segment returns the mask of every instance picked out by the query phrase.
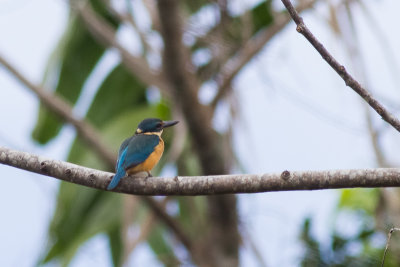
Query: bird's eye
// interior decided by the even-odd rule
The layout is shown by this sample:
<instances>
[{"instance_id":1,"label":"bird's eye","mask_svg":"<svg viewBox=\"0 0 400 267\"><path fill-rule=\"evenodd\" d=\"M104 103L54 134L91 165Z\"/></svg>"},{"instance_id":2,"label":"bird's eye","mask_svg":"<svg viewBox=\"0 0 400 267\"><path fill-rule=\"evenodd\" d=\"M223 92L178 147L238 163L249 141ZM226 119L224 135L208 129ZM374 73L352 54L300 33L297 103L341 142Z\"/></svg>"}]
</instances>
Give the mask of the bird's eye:
<instances>
[{"instance_id":1,"label":"bird's eye","mask_svg":"<svg viewBox=\"0 0 400 267\"><path fill-rule=\"evenodd\" d=\"M162 127L162 123L157 123L157 128L161 128Z\"/></svg>"}]
</instances>

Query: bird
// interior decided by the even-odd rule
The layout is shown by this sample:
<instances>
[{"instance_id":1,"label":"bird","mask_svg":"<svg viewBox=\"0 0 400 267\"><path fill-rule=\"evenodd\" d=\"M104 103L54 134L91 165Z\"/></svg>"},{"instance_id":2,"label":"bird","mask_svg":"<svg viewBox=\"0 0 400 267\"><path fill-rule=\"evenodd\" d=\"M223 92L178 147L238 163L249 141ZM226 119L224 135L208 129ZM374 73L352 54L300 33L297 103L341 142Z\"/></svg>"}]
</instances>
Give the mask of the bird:
<instances>
[{"instance_id":1,"label":"bird","mask_svg":"<svg viewBox=\"0 0 400 267\"><path fill-rule=\"evenodd\" d=\"M116 164L116 173L111 180L106 190L112 190L119 184L120 180L128 174L135 174L141 172L147 172L149 178L152 176L150 172L160 159L164 150L164 142L161 136L163 129L175 125L180 121L163 121L157 118L147 118L139 123L135 132L134 135L124 140L121 145L119 150L117 163Z\"/></svg>"}]
</instances>

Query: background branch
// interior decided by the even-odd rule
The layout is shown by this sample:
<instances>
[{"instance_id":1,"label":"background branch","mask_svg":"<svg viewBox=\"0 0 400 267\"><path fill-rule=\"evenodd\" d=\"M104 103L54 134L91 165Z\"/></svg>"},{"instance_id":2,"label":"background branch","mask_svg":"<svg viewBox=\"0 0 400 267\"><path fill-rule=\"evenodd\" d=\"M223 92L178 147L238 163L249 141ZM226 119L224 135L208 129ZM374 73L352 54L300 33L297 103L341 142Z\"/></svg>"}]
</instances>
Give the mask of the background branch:
<instances>
[{"instance_id":1,"label":"background branch","mask_svg":"<svg viewBox=\"0 0 400 267\"><path fill-rule=\"evenodd\" d=\"M71 7L75 8L86 24L87 28L94 38L107 47L112 47L116 49L120 55L122 63L137 77L147 85L154 85L163 90L163 93L169 94L165 89L167 85L164 80L161 74L149 68L147 61L143 58L134 56L119 43L116 38L116 32L102 17L98 16L89 3L84 4L86 5L71 5Z\"/></svg>"},{"instance_id":2,"label":"background branch","mask_svg":"<svg viewBox=\"0 0 400 267\"><path fill-rule=\"evenodd\" d=\"M216 78L218 85L218 93L211 102L211 106L215 107L218 102L229 90L232 81L244 66L261 51L270 40L288 24L291 20L289 15L285 13L276 13L273 20L273 24L257 34L252 38L226 63ZM313 0L304 2L302 0L296 8L301 12L310 8L315 4L316 0Z\"/></svg>"},{"instance_id":3,"label":"background branch","mask_svg":"<svg viewBox=\"0 0 400 267\"><path fill-rule=\"evenodd\" d=\"M176 105L180 107L187 123L198 156L202 171L205 175L226 173L228 168L225 163L224 158L219 145L219 137L212 127L212 112L211 108L200 104L198 100L199 81L191 70L192 68L188 48L182 44L182 26L180 6L180 1L176 0L163 0L157 2L157 6L161 23L161 33L164 41L163 68L166 77L174 97L172 99ZM239 239L236 196L232 195L226 195L224 196L211 196L207 198L208 204L207 211L208 219L210 226L208 230L205 234L206 240L202 246L202 260L201 265L212 266L238 266L239 262Z\"/></svg>"},{"instance_id":4,"label":"background branch","mask_svg":"<svg viewBox=\"0 0 400 267\"><path fill-rule=\"evenodd\" d=\"M377 101L366 89L362 87L360 83L356 80L346 71L345 67L338 62L316 38L304 23L302 18L300 17L291 3L290 0L281 0L285 6L293 20L297 26L296 30L304 36L312 45L319 53L322 57L339 75L345 82L347 86L351 88L365 100L382 118L384 120L394 127L398 131L400 132L400 121L396 117L386 110L384 106Z\"/></svg>"},{"instance_id":5,"label":"background branch","mask_svg":"<svg viewBox=\"0 0 400 267\"><path fill-rule=\"evenodd\" d=\"M151 177L143 179L133 177L123 179L118 187L113 191L122 193L140 195L208 195L242 193L254 193L279 191L315 190L362 187L366 188L379 187L400 187L400 168L379 168L374 169L331 170L325 171L302 171L265 174L216 175L204 176L177 176L173 178ZM32 154L9 149L4 147L0 147L0 163L51 177L97 189L105 190L113 174L77 165L62 161L49 159Z\"/></svg>"},{"instance_id":6,"label":"background branch","mask_svg":"<svg viewBox=\"0 0 400 267\"><path fill-rule=\"evenodd\" d=\"M110 150L105 144L100 136L92 125L86 121L76 118L71 107L64 99L41 87L36 85L30 81L9 62L5 58L0 55L0 64L2 65L13 75L29 89L34 92L46 108L58 115L62 119L74 126L79 136L92 147L110 168L113 169L116 161L117 155Z\"/></svg>"}]
</instances>

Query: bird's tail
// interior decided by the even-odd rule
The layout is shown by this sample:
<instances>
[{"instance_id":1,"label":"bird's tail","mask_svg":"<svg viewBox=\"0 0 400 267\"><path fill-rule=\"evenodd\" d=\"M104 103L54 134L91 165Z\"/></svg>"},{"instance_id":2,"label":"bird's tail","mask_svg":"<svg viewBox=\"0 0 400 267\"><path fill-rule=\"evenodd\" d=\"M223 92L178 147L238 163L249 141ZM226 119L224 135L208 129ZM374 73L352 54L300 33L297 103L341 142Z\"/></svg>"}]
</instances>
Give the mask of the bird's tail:
<instances>
[{"instance_id":1,"label":"bird's tail","mask_svg":"<svg viewBox=\"0 0 400 267\"><path fill-rule=\"evenodd\" d=\"M111 190L115 188L118 184L121 179L122 178L126 175L124 168L119 168L118 167L117 172L113 178L112 179L110 183L107 188L107 190Z\"/></svg>"}]
</instances>

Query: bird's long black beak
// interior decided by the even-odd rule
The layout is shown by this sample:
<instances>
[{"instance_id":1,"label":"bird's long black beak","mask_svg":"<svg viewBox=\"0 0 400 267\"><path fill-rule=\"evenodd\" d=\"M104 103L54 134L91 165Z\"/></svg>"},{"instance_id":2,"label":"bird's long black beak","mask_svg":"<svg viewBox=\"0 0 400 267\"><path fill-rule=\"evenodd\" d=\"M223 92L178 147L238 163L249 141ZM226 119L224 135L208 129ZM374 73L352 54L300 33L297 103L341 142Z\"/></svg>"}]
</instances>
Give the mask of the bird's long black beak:
<instances>
[{"instance_id":1,"label":"bird's long black beak","mask_svg":"<svg viewBox=\"0 0 400 267\"><path fill-rule=\"evenodd\" d=\"M180 121L163 121L163 128L164 128L170 127L175 125Z\"/></svg>"}]
</instances>

